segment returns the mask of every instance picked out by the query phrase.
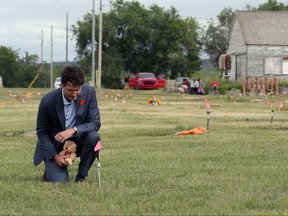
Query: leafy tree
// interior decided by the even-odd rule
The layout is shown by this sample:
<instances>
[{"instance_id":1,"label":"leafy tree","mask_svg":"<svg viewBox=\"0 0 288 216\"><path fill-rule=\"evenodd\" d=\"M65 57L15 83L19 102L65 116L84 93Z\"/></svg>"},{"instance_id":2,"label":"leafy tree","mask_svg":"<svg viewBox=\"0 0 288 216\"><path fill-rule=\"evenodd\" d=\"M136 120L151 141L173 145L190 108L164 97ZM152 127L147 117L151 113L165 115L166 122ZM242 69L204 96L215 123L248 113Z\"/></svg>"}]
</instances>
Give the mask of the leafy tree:
<instances>
[{"instance_id":1,"label":"leafy tree","mask_svg":"<svg viewBox=\"0 0 288 216\"><path fill-rule=\"evenodd\" d=\"M8 47L0 46L0 74L3 80L3 85L6 87L28 87L39 72L42 78L46 77L44 71L42 74L40 71L40 65L36 62L38 62L38 55L30 55L26 52L24 57L21 59L17 51L15 51ZM42 83L38 82L39 83L35 82L34 87L42 87Z\"/></svg>"},{"instance_id":2,"label":"leafy tree","mask_svg":"<svg viewBox=\"0 0 288 216\"><path fill-rule=\"evenodd\" d=\"M268 0L268 2L263 4L260 4L257 10L270 11L286 11L288 8L288 7L283 4L284 3L277 2L277 0Z\"/></svg>"},{"instance_id":3,"label":"leafy tree","mask_svg":"<svg viewBox=\"0 0 288 216\"><path fill-rule=\"evenodd\" d=\"M14 86L21 87L28 87L32 81L33 81L37 74L38 73L39 65L37 64L38 60L38 56L36 55L29 55L29 53L27 52L25 52L25 56L19 61L20 65L20 70L18 74L17 72L17 80L14 84Z\"/></svg>"},{"instance_id":4,"label":"leafy tree","mask_svg":"<svg viewBox=\"0 0 288 216\"><path fill-rule=\"evenodd\" d=\"M38 69L39 76L38 77L33 85L33 87L43 88L49 88L51 86L50 83L50 63L44 62L43 63L43 67L41 66L39 64L40 69ZM58 76L55 72L55 68L53 71L54 71L55 77ZM42 67L42 69L40 68Z\"/></svg>"},{"instance_id":5,"label":"leafy tree","mask_svg":"<svg viewBox=\"0 0 288 216\"><path fill-rule=\"evenodd\" d=\"M191 18L184 20L179 16L177 10L173 7L167 10L154 4L147 9L137 1L128 2L121 0L117 0L111 3L111 9L109 13L103 14L103 44L102 48L103 54L103 67L102 80L119 80L127 72L149 71L153 72L157 75L164 73L167 77L174 78L180 74L187 77L200 68L200 63L198 55L202 45L198 39L198 24L195 20ZM83 21L78 21L77 24L72 26L72 30L76 40L77 57L84 66L81 67L88 69L91 61L91 25L92 21L91 14L86 14ZM100 43L96 32L96 44ZM98 29L98 20L96 20L96 29Z\"/></svg>"},{"instance_id":6,"label":"leafy tree","mask_svg":"<svg viewBox=\"0 0 288 216\"><path fill-rule=\"evenodd\" d=\"M18 52L11 49L11 48L3 46L0 46L0 74L3 80L3 85L6 87L12 87L14 83L16 75L19 70L20 67L19 60Z\"/></svg>"},{"instance_id":7,"label":"leafy tree","mask_svg":"<svg viewBox=\"0 0 288 216\"><path fill-rule=\"evenodd\" d=\"M210 20L209 24L204 37L203 36L204 51L210 56L210 60L215 63L217 63L220 55L226 52L228 48L229 36L229 34L231 30L234 14L233 10L229 7L227 8L225 7L217 17L218 24L215 24L214 20Z\"/></svg>"}]
</instances>

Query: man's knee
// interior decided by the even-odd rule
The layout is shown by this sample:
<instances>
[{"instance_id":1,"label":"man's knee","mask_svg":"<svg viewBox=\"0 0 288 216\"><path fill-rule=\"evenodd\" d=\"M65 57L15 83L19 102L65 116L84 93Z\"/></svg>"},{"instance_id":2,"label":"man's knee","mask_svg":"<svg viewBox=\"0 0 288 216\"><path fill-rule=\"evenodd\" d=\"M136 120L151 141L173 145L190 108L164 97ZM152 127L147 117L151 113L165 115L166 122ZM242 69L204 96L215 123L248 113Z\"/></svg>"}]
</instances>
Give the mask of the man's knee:
<instances>
[{"instance_id":1,"label":"man's knee","mask_svg":"<svg viewBox=\"0 0 288 216\"><path fill-rule=\"evenodd\" d=\"M69 180L68 170L67 167L58 167L56 163L52 160L48 160L50 159L46 160L45 161L45 167L46 175L46 179L48 182L57 183L67 183Z\"/></svg>"},{"instance_id":2,"label":"man's knee","mask_svg":"<svg viewBox=\"0 0 288 216\"><path fill-rule=\"evenodd\" d=\"M68 174L66 173L57 173L55 176L55 173L52 173L52 175L48 173L47 174L47 180L48 182L57 183L67 183L69 180Z\"/></svg>"},{"instance_id":3,"label":"man's knee","mask_svg":"<svg viewBox=\"0 0 288 216\"><path fill-rule=\"evenodd\" d=\"M94 148L97 143L100 139L100 137L98 133L94 131L91 131L84 135L83 140L82 138L80 142L84 142L83 144L92 148Z\"/></svg>"}]
</instances>

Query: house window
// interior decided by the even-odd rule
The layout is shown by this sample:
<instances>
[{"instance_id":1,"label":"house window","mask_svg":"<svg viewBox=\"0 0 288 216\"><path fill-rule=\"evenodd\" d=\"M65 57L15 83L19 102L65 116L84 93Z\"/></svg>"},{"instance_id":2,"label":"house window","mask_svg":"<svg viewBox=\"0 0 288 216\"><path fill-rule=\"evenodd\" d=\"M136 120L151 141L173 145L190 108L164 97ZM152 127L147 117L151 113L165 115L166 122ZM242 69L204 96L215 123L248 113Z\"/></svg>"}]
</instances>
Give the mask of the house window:
<instances>
[{"instance_id":1,"label":"house window","mask_svg":"<svg viewBox=\"0 0 288 216\"><path fill-rule=\"evenodd\" d=\"M264 68L265 74L277 75L281 74L282 66L282 58L270 57L268 57L264 59L265 63ZM288 64L288 60L287 58L287 62ZM287 73L288 75L288 70Z\"/></svg>"},{"instance_id":2,"label":"house window","mask_svg":"<svg viewBox=\"0 0 288 216\"><path fill-rule=\"evenodd\" d=\"M288 57L284 57L286 58L283 58L283 64L282 62L283 66L283 70L282 73L284 74L288 74Z\"/></svg>"}]
</instances>

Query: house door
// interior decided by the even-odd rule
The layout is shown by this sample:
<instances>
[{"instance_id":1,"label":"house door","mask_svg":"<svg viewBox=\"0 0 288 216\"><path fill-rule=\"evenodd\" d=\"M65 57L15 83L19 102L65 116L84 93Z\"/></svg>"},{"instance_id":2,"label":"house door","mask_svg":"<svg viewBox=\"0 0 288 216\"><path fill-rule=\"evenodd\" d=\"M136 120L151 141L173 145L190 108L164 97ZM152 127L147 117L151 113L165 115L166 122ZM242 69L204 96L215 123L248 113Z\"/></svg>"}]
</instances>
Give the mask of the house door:
<instances>
[{"instance_id":1,"label":"house door","mask_svg":"<svg viewBox=\"0 0 288 216\"><path fill-rule=\"evenodd\" d=\"M238 55L240 56L236 56L236 70L235 79L236 81L243 76L246 76L246 68L245 70L246 64L246 55Z\"/></svg>"}]
</instances>

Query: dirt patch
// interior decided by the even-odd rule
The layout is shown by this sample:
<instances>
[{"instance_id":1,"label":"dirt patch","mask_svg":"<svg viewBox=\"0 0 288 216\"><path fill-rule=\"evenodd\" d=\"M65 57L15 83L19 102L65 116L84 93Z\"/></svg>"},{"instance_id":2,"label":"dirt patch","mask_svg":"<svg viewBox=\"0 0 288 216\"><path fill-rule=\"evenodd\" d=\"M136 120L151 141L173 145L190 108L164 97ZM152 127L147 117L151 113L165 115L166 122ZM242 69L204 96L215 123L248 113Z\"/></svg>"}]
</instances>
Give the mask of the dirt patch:
<instances>
[{"instance_id":1,"label":"dirt patch","mask_svg":"<svg viewBox=\"0 0 288 216\"><path fill-rule=\"evenodd\" d=\"M29 132L25 132L23 135L23 136L30 137L35 137L36 136L36 132L34 131L27 131Z\"/></svg>"}]
</instances>

